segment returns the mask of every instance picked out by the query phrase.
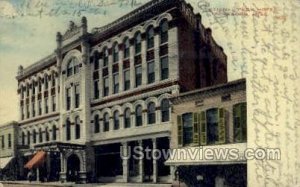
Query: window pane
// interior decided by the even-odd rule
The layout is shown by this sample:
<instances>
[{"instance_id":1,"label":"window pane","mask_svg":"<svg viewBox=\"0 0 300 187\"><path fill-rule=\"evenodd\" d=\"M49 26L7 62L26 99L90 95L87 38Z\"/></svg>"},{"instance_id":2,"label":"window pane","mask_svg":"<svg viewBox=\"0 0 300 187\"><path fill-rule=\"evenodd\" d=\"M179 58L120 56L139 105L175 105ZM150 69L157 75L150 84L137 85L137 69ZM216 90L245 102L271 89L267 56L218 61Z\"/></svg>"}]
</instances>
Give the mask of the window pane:
<instances>
[{"instance_id":1,"label":"window pane","mask_svg":"<svg viewBox=\"0 0 300 187\"><path fill-rule=\"evenodd\" d=\"M169 73L168 61L168 57L163 57L165 58L161 58L161 78L162 80L167 79L168 79Z\"/></svg>"},{"instance_id":2,"label":"window pane","mask_svg":"<svg viewBox=\"0 0 300 187\"><path fill-rule=\"evenodd\" d=\"M142 83L142 67L140 66L136 67L135 70L136 78L135 76L136 80L136 85L135 83L136 87L137 87L141 85Z\"/></svg>"},{"instance_id":3,"label":"window pane","mask_svg":"<svg viewBox=\"0 0 300 187\"><path fill-rule=\"evenodd\" d=\"M117 111L115 112L114 113L114 130L120 129L119 128L119 112Z\"/></svg>"},{"instance_id":4,"label":"window pane","mask_svg":"<svg viewBox=\"0 0 300 187\"><path fill-rule=\"evenodd\" d=\"M153 83L155 80L154 63L155 62L149 62L148 65L148 83Z\"/></svg>"},{"instance_id":5,"label":"window pane","mask_svg":"<svg viewBox=\"0 0 300 187\"><path fill-rule=\"evenodd\" d=\"M141 105L138 105L136 108L136 126L142 126L142 109Z\"/></svg>"},{"instance_id":6,"label":"window pane","mask_svg":"<svg viewBox=\"0 0 300 187\"><path fill-rule=\"evenodd\" d=\"M125 71L124 72L124 90L129 90L130 88L130 72L131 71L127 70Z\"/></svg>"},{"instance_id":7,"label":"window pane","mask_svg":"<svg viewBox=\"0 0 300 187\"><path fill-rule=\"evenodd\" d=\"M152 124L156 122L155 108L155 104L152 102L148 104L148 124Z\"/></svg>"},{"instance_id":8,"label":"window pane","mask_svg":"<svg viewBox=\"0 0 300 187\"><path fill-rule=\"evenodd\" d=\"M168 23L166 20L162 22L160 26L160 42L161 44L167 42L168 40Z\"/></svg>"},{"instance_id":9,"label":"window pane","mask_svg":"<svg viewBox=\"0 0 300 187\"><path fill-rule=\"evenodd\" d=\"M153 48L154 46L154 30L152 26L148 31L147 34L147 49Z\"/></svg>"},{"instance_id":10,"label":"window pane","mask_svg":"<svg viewBox=\"0 0 300 187\"><path fill-rule=\"evenodd\" d=\"M162 122L170 121L169 120L169 109L170 105L168 100L167 99L163 99L165 100L162 100L161 105L161 114Z\"/></svg>"},{"instance_id":11,"label":"window pane","mask_svg":"<svg viewBox=\"0 0 300 187\"><path fill-rule=\"evenodd\" d=\"M119 74L114 74L113 80L114 86L114 93L118 93L119 91Z\"/></svg>"},{"instance_id":12,"label":"window pane","mask_svg":"<svg viewBox=\"0 0 300 187\"><path fill-rule=\"evenodd\" d=\"M212 144L218 141L218 109L214 108L214 109L207 110L206 114L207 122L207 143L210 144L208 143Z\"/></svg>"},{"instance_id":13,"label":"window pane","mask_svg":"<svg viewBox=\"0 0 300 187\"><path fill-rule=\"evenodd\" d=\"M191 144L193 141L193 130L192 117L192 113L187 113L182 115L183 129L183 143L186 144Z\"/></svg>"},{"instance_id":14,"label":"window pane","mask_svg":"<svg viewBox=\"0 0 300 187\"><path fill-rule=\"evenodd\" d=\"M108 96L109 92L109 80L106 76L106 78L104 78L104 96Z\"/></svg>"}]
</instances>

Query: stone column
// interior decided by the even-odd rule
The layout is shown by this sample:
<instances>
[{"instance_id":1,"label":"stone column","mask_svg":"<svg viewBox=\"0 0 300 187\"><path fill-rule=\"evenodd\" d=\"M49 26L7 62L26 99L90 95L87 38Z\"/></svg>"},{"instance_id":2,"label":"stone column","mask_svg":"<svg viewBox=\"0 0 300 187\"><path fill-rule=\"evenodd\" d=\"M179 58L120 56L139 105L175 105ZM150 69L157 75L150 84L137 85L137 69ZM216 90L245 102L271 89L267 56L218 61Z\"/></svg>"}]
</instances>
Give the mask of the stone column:
<instances>
[{"instance_id":1,"label":"stone column","mask_svg":"<svg viewBox=\"0 0 300 187\"><path fill-rule=\"evenodd\" d=\"M152 155L153 159L153 182L156 183L157 183L158 179L158 171L157 162L156 158ZM154 138L152 139L153 149L153 153L157 148L157 142L156 138Z\"/></svg>"},{"instance_id":2,"label":"stone column","mask_svg":"<svg viewBox=\"0 0 300 187\"><path fill-rule=\"evenodd\" d=\"M144 167L143 158L140 158L139 163L139 182L143 182L144 180ZM138 146L143 147L143 143L142 140L139 140L138 142Z\"/></svg>"},{"instance_id":3,"label":"stone column","mask_svg":"<svg viewBox=\"0 0 300 187\"><path fill-rule=\"evenodd\" d=\"M145 39L142 39L141 46L142 62L142 85L146 85L147 83L147 67L146 56L147 52L146 41Z\"/></svg>"},{"instance_id":4,"label":"stone column","mask_svg":"<svg viewBox=\"0 0 300 187\"><path fill-rule=\"evenodd\" d=\"M39 168L40 167L36 168L36 181L39 182L40 180L40 173Z\"/></svg>"},{"instance_id":5,"label":"stone column","mask_svg":"<svg viewBox=\"0 0 300 187\"><path fill-rule=\"evenodd\" d=\"M159 51L160 45L159 34L155 34L154 39L154 56L155 54L154 60L155 68L154 66L155 70L155 82L159 81L161 76L160 73L160 60Z\"/></svg>"},{"instance_id":6,"label":"stone column","mask_svg":"<svg viewBox=\"0 0 300 187\"><path fill-rule=\"evenodd\" d=\"M66 173L67 169L66 162L65 158L64 153L61 152L60 155L61 169L60 176L60 180L61 182L65 182L66 180Z\"/></svg>"},{"instance_id":7,"label":"stone column","mask_svg":"<svg viewBox=\"0 0 300 187\"><path fill-rule=\"evenodd\" d=\"M134 88L135 86L135 71L134 58L135 54L134 45L130 45L130 58L129 56L130 62L130 90Z\"/></svg>"},{"instance_id":8,"label":"stone column","mask_svg":"<svg viewBox=\"0 0 300 187\"><path fill-rule=\"evenodd\" d=\"M129 168L128 163L129 165L129 159L128 144L127 142L123 142L122 145L121 150L122 158L123 174L123 182L128 182L129 174Z\"/></svg>"}]
</instances>

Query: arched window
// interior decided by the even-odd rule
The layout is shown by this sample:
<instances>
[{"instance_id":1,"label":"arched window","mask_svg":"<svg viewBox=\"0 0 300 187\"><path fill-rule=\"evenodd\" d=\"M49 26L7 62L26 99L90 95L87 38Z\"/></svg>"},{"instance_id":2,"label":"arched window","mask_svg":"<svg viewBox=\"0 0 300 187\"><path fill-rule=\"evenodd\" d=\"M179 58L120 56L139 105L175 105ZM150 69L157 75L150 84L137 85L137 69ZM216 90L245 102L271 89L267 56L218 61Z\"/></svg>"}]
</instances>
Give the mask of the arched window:
<instances>
[{"instance_id":1,"label":"arched window","mask_svg":"<svg viewBox=\"0 0 300 187\"><path fill-rule=\"evenodd\" d=\"M45 89L48 89L49 85L49 83L48 76L46 75L44 76L45 84Z\"/></svg>"},{"instance_id":2,"label":"arched window","mask_svg":"<svg viewBox=\"0 0 300 187\"><path fill-rule=\"evenodd\" d=\"M71 124L69 118L66 120L66 139L67 141L71 139Z\"/></svg>"},{"instance_id":3,"label":"arched window","mask_svg":"<svg viewBox=\"0 0 300 187\"><path fill-rule=\"evenodd\" d=\"M147 49L150 49L154 47L154 30L152 26L147 30L146 36L147 40Z\"/></svg>"},{"instance_id":4,"label":"arched window","mask_svg":"<svg viewBox=\"0 0 300 187\"><path fill-rule=\"evenodd\" d=\"M134 45L135 43L135 54L139 54L141 51L141 34L139 31L135 36Z\"/></svg>"},{"instance_id":5,"label":"arched window","mask_svg":"<svg viewBox=\"0 0 300 187\"><path fill-rule=\"evenodd\" d=\"M36 143L36 139L37 135L36 130L34 129L32 134L33 140L34 145Z\"/></svg>"},{"instance_id":6,"label":"arched window","mask_svg":"<svg viewBox=\"0 0 300 187\"><path fill-rule=\"evenodd\" d=\"M124 117L124 127L126 128L130 128L131 124L131 118L130 120L131 116L131 112L129 108L127 108L126 110L125 108Z\"/></svg>"},{"instance_id":7,"label":"arched window","mask_svg":"<svg viewBox=\"0 0 300 187\"><path fill-rule=\"evenodd\" d=\"M106 67L108 64L109 56L109 52L107 48L105 47L103 50L103 67Z\"/></svg>"},{"instance_id":8,"label":"arched window","mask_svg":"<svg viewBox=\"0 0 300 187\"><path fill-rule=\"evenodd\" d=\"M142 118L142 106L140 105L139 104L136 108L135 114L136 122L136 126L142 126L143 121Z\"/></svg>"},{"instance_id":9,"label":"arched window","mask_svg":"<svg viewBox=\"0 0 300 187\"><path fill-rule=\"evenodd\" d=\"M120 129L119 128L119 111L115 111L114 114L114 130Z\"/></svg>"},{"instance_id":10,"label":"arched window","mask_svg":"<svg viewBox=\"0 0 300 187\"><path fill-rule=\"evenodd\" d=\"M23 131L21 137L22 141L22 145L25 145L25 133Z\"/></svg>"},{"instance_id":11,"label":"arched window","mask_svg":"<svg viewBox=\"0 0 300 187\"><path fill-rule=\"evenodd\" d=\"M160 24L160 44L162 44L168 42L168 22L165 18Z\"/></svg>"},{"instance_id":12,"label":"arched window","mask_svg":"<svg viewBox=\"0 0 300 187\"><path fill-rule=\"evenodd\" d=\"M148 113L148 124L152 124L156 123L156 119L155 108L155 104L154 102L150 102L148 105L147 111Z\"/></svg>"},{"instance_id":13,"label":"arched window","mask_svg":"<svg viewBox=\"0 0 300 187\"><path fill-rule=\"evenodd\" d=\"M163 99L161 102L161 108L160 106L161 112L161 120L162 122L166 122L169 121L170 117L170 111L169 113L170 109L169 111L170 107L170 104L168 99Z\"/></svg>"},{"instance_id":14,"label":"arched window","mask_svg":"<svg viewBox=\"0 0 300 187\"><path fill-rule=\"evenodd\" d=\"M49 134L48 127L46 127L45 130L46 142L50 141L49 140Z\"/></svg>"},{"instance_id":15,"label":"arched window","mask_svg":"<svg viewBox=\"0 0 300 187\"><path fill-rule=\"evenodd\" d=\"M119 50L118 43L115 43L113 47L113 62L118 62L119 58Z\"/></svg>"},{"instance_id":16,"label":"arched window","mask_svg":"<svg viewBox=\"0 0 300 187\"><path fill-rule=\"evenodd\" d=\"M54 142L57 138L56 130L56 126L54 124L52 127L52 139Z\"/></svg>"},{"instance_id":17,"label":"arched window","mask_svg":"<svg viewBox=\"0 0 300 187\"><path fill-rule=\"evenodd\" d=\"M124 41L124 59L129 58L130 54L130 44L129 39L127 36Z\"/></svg>"},{"instance_id":18,"label":"arched window","mask_svg":"<svg viewBox=\"0 0 300 187\"><path fill-rule=\"evenodd\" d=\"M109 131L109 115L110 114L106 113L105 112L103 121L104 125L104 132Z\"/></svg>"},{"instance_id":19,"label":"arched window","mask_svg":"<svg viewBox=\"0 0 300 187\"><path fill-rule=\"evenodd\" d=\"M67 65L67 77L71 76L73 73L73 62L70 60Z\"/></svg>"},{"instance_id":20,"label":"arched window","mask_svg":"<svg viewBox=\"0 0 300 187\"><path fill-rule=\"evenodd\" d=\"M80 73L79 72L79 62L77 58L75 57L72 58L74 69L74 74Z\"/></svg>"},{"instance_id":21,"label":"arched window","mask_svg":"<svg viewBox=\"0 0 300 187\"><path fill-rule=\"evenodd\" d=\"M80 139L80 119L78 115L75 119L75 139Z\"/></svg>"},{"instance_id":22,"label":"arched window","mask_svg":"<svg viewBox=\"0 0 300 187\"><path fill-rule=\"evenodd\" d=\"M99 115L95 115L94 118L94 133L99 133L100 131Z\"/></svg>"},{"instance_id":23,"label":"arched window","mask_svg":"<svg viewBox=\"0 0 300 187\"><path fill-rule=\"evenodd\" d=\"M42 143L43 141L43 133L41 128L39 128L39 143Z\"/></svg>"},{"instance_id":24,"label":"arched window","mask_svg":"<svg viewBox=\"0 0 300 187\"><path fill-rule=\"evenodd\" d=\"M30 131L27 131L27 145L30 145L31 141L30 136L31 138Z\"/></svg>"}]
</instances>

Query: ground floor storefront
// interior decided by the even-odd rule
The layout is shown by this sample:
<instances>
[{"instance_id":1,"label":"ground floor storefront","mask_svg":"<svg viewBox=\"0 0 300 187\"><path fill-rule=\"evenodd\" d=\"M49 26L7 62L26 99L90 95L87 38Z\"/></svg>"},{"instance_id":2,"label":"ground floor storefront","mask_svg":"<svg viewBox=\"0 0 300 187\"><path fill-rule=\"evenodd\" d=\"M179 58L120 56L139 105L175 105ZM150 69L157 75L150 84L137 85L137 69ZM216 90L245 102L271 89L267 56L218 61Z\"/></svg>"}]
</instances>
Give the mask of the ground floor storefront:
<instances>
[{"instance_id":1,"label":"ground floor storefront","mask_svg":"<svg viewBox=\"0 0 300 187\"><path fill-rule=\"evenodd\" d=\"M23 150L20 155L19 163L21 180L28 180L46 182L60 181L61 182L90 183L106 182L137 183L169 183L172 181L171 176L172 172L169 166L164 165L168 155L163 155L153 158L153 150L158 150L158 152L168 151L170 142L168 137L155 137L155 138L122 140L111 143L96 145L95 144L83 145L55 142L36 145L33 150Z\"/></svg>"},{"instance_id":2,"label":"ground floor storefront","mask_svg":"<svg viewBox=\"0 0 300 187\"><path fill-rule=\"evenodd\" d=\"M175 179L173 182L173 186L179 186L183 187L187 186L212 187L247 187L247 168L246 164L226 164L224 165L220 164L218 165L206 165L180 166L176 166L175 173Z\"/></svg>"},{"instance_id":3,"label":"ground floor storefront","mask_svg":"<svg viewBox=\"0 0 300 187\"><path fill-rule=\"evenodd\" d=\"M153 158L153 150L157 150L161 152L169 149L169 137L163 137L161 138L141 139L137 140L123 141L120 143L115 143L100 145L94 147L95 153L95 171L96 177L98 182L135 182L139 183L143 182L154 183L167 183L171 181L171 174L170 167L163 165L167 158L163 156Z\"/></svg>"}]
</instances>

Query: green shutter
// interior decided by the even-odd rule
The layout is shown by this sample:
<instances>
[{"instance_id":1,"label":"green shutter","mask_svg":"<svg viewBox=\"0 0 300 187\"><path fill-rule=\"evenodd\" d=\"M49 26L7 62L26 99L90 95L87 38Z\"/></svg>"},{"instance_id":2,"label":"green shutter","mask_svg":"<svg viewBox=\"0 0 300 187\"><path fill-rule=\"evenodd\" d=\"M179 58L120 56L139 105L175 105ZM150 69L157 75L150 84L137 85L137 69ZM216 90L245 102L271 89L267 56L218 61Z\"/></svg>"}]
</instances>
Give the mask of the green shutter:
<instances>
[{"instance_id":1,"label":"green shutter","mask_svg":"<svg viewBox=\"0 0 300 187\"><path fill-rule=\"evenodd\" d=\"M219 108L218 111L218 137L219 135L218 140L219 138L218 142L221 143L225 143L226 141L226 133L225 129L226 131L225 124L225 110L223 108Z\"/></svg>"},{"instance_id":2,"label":"green shutter","mask_svg":"<svg viewBox=\"0 0 300 187\"><path fill-rule=\"evenodd\" d=\"M241 105L239 104L237 104L233 106L233 110L234 124L234 141L236 142L240 142L242 141L242 137L241 120Z\"/></svg>"},{"instance_id":3,"label":"green shutter","mask_svg":"<svg viewBox=\"0 0 300 187\"><path fill-rule=\"evenodd\" d=\"M198 113L193 113L193 143L199 145L199 126Z\"/></svg>"},{"instance_id":4,"label":"green shutter","mask_svg":"<svg viewBox=\"0 0 300 187\"><path fill-rule=\"evenodd\" d=\"M241 103L241 132L242 136L241 140L243 141L246 141L247 139L247 110L246 103Z\"/></svg>"},{"instance_id":5,"label":"green shutter","mask_svg":"<svg viewBox=\"0 0 300 187\"><path fill-rule=\"evenodd\" d=\"M207 129L206 116L206 112L204 111L202 111L200 115L200 128L201 126L200 131L200 145L206 145L207 143Z\"/></svg>"},{"instance_id":6,"label":"green shutter","mask_svg":"<svg viewBox=\"0 0 300 187\"><path fill-rule=\"evenodd\" d=\"M183 146L183 130L182 117L183 116L179 115L177 117L177 126L178 130L177 128L178 136L177 134L178 140L178 145L179 147Z\"/></svg>"}]
</instances>

